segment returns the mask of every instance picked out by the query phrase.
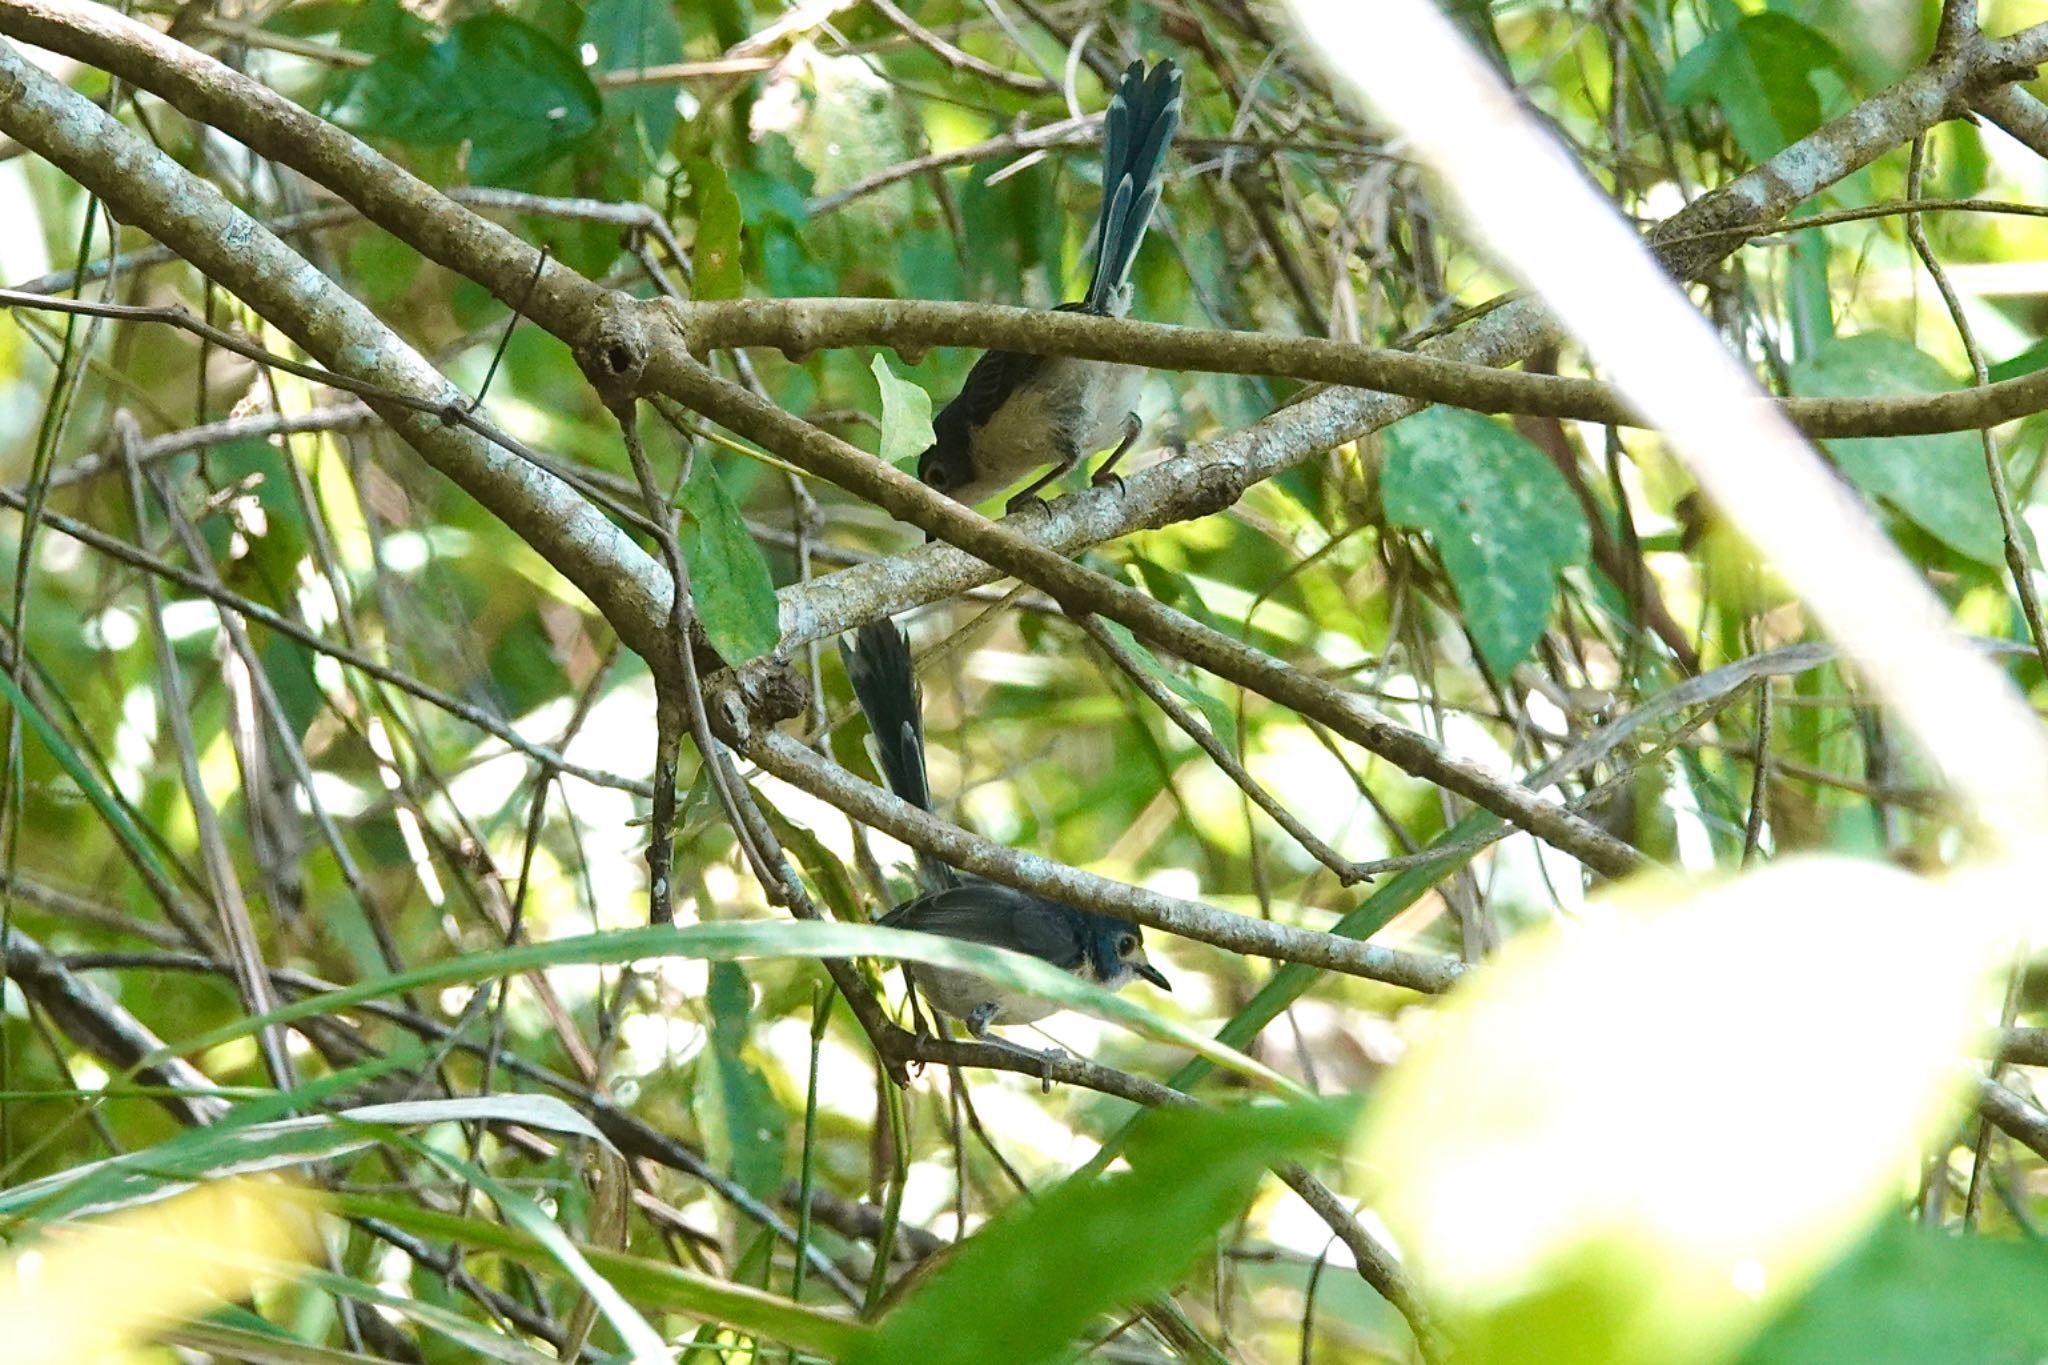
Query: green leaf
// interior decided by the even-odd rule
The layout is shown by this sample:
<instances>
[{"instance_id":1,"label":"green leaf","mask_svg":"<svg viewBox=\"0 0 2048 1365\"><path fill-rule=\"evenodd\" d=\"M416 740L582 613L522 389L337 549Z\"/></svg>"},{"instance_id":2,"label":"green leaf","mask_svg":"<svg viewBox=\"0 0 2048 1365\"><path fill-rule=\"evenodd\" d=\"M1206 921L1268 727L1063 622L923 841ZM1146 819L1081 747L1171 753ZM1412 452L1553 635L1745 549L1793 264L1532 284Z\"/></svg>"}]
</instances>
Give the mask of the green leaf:
<instances>
[{"instance_id":1,"label":"green leaf","mask_svg":"<svg viewBox=\"0 0 2048 1365\"><path fill-rule=\"evenodd\" d=\"M1381 478L1386 515L1393 523L1429 531L1458 595L1469 630L1484 661L1497 673L1506 674L1527 655L1549 618L1557 573L1586 559L1590 537L1580 507L1569 486L1540 450L1499 421L1461 410L1437 407L1400 421L1385 433L1386 459Z\"/></svg>"},{"instance_id":2,"label":"green leaf","mask_svg":"<svg viewBox=\"0 0 2048 1365\"><path fill-rule=\"evenodd\" d=\"M1678 59L1667 79L1666 96L1676 104L1717 104L1744 155L1759 163L1819 127L1823 117L1822 91L1813 78L1823 72L1846 78L1847 66L1838 50L1823 35L1785 14L1769 12L1745 17L1732 26L1712 33Z\"/></svg>"},{"instance_id":3,"label":"green leaf","mask_svg":"<svg viewBox=\"0 0 2048 1365\"><path fill-rule=\"evenodd\" d=\"M1104 619L1102 624L1138 662L1149 673L1182 699L1201 710L1212 733L1233 755L1237 755L1235 715L1222 699L1209 693L1182 675L1170 669L1123 625Z\"/></svg>"},{"instance_id":4,"label":"green leaf","mask_svg":"<svg viewBox=\"0 0 2048 1365\"><path fill-rule=\"evenodd\" d=\"M734 1178L751 1193L767 1198L779 1189L782 1180L785 1140L783 1113L764 1074L748 1055L751 1007L748 982L742 969L734 963L715 963L710 971L707 1001L711 1014L710 1045L700 1058L695 1097L700 1125L711 1160L727 1166Z\"/></svg>"},{"instance_id":5,"label":"green leaf","mask_svg":"<svg viewBox=\"0 0 2048 1365\"><path fill-rule=\"evenodd\" d=\"M881 459L900 467L907 461L917 458L935 442L930 397L922 388L897 376L881 354L872 357L871 367L880 389L882 412Z\"/></svg>"},{"instance_id":6,"label":"green leaf","mask_svg":"<svg viewBox=\"0 0 2048 1365\"><path fill-rule=\"evenodd\" d=\"M697 215L696 237L692 251L694 297L707 300L736 299L744 294L744 274L741 253L741 207L723 169L709 158L693 157L687 163Z\"/></svg>"},{"instance_id":7,"label":"green leaf","mask_svg":"<svg viewBox=\"0 0 2048 1365\"><path fill-rule=\"evenodd\" d=\"M1056 1358L1096 1317L1170 1285L1193 1266L1225 1223L1240 1213L1268 1165L1341 1140L1351 1126L1354 1111L1347 1105L1304 1104L1219 1111L1168 1110L1147 1116L1127 1153L1131 1170L1108 1178L1073 1177L1031 1203L1015 1205L957 1248L944 1267L913 1292L845 1358L845 1365L873 1365L914 1360L923 1365L1022 1365Z\"/></svg>"},{"instance_id":8,"label":"green leaf","mask_svg":"<svg viewBox=\"0 0 2048 1365\"><path fill-rule=\"evenodd\" d=\"M1920 436L1842 439L1824 443L1842 472L1863 491L1881 499L1960 554L1986 564L2003 561L2003 537L1978 435L1966 431ZM1901 339L1878 332L1834 340L1790 369L1787 382L1793 392L1807 396L1840 397L1949 392L1959 385L1936 360Z\"/></svg>"},{"instance_id":9,"label":"green leaf","mask_svg":"<svg viewBox=\"0 0 2048 1365\"><path fill-rule=\"evenodd\" d=\"M699 453L681 492L680 502L684 515L681 546L691 577L693 601L711 645L728 664L736 665L774 650L780 639L778 604L766 559L720 480L711 459Z\"/></svg>"},{"instance_id":10,"label":"green leaf","mask_svg":"<svg viewBox=\"0 0 2048 1365\"><path fill-rule=\"evenodd\" d=\"M598 124L602 107L598 91L571 52L539 29L502 15L486 14L459 22L438 42L405 45L366 68L336 119L346 127L420 147L449 147L468 142L470 177L480 184L509 184L524 180L570 153Z\"/></svg>"},{"instance_id":11,"label":"green leaf","mask_svg":"<svg viewBox=\"0 0 2048 1365\"><path fill-rule=\"evenodd\" d=\"M1739 1359L1745 1365L2021 1365L2048 1358L2048 1250L2037 1243L2006 1242L1918 1227L1893 1218L1828 1272L1753 1340Z\"/></svg>"}]
</instances>

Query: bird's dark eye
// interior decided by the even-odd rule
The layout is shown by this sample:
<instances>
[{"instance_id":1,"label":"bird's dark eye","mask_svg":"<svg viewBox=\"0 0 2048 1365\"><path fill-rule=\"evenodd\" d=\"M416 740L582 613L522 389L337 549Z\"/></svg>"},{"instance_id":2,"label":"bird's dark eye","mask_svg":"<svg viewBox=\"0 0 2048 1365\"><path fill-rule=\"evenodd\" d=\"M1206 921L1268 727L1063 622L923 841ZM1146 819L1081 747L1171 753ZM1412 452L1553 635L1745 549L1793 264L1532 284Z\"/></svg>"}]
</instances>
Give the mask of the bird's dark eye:
<instances>
[{"instance_id":1,"label":"bird's dark eye","mask_svg":"<svg viewBox=\"0 0 2048 1365\"><path fill-rule=\"evenodd\" d=\"M1117 950L1119 957L1127 957L1137 951L1139 944L1138 938L1133 935L1125 935L1118 941Z\"/></svg>"}]
</instances>

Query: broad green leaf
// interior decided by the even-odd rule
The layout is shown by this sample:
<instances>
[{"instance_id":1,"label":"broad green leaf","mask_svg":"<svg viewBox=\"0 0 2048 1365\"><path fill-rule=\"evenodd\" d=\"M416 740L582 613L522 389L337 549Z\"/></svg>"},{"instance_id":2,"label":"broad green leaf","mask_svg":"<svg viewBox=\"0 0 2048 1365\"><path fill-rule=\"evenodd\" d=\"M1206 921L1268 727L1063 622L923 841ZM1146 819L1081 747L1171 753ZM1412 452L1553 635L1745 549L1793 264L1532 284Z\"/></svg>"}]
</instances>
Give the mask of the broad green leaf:
<instances>
[{"instance_id":1,"label":"broad green leaf","mask_svg":"<svg viewBox=\"0 0 2048 1365\"><path fill-rule=\"evenodd\" d=\"M574 55L539 29L500 14L486 14L460 21L438 42L410 44L377 59L354 84L336 119L351 129L422 147L448 147L469 143L468 167L472 181L508 185L528 178L569 153L599 124L601 97Z\"/></svg>"},{"instance_id":2,"label":"broad green leaf","mask_svg":"<svg viewBox=\"0 0 2048 1365\"><path fill-rule=\"evenodd\" d=\"M880 389L882 426L880 458L903 468L906 461L914 460L935 442L930 397L922 388L895 375L882 355L875 354L871 367Z\"/></svg>"},{"instance_id":3,"label":"broad green leaf","mask_svg":"<svg viewBox=\"0 0 2048 1365\"><path fill-rule=\"evenodd\" d=\"M716 472L712 459L701 452L694 460L680 497L684 518L680 544L690 573L693 602L711 646L732 666L773 651L780 639L778 604L766 559Z\"/></svg>"},{"instance_id":4,"label":"broad green leaf","mask_svg":"<svg viewBox=\"0 0 2048 1365\"><path fill-rule=\"evenodd\" d=\"M741 207L722 167L706 157L692 157L687 163L696 215L696 235L691 254L693 267L692 290L694 297L705 300L736 299L744 294L744 274L741 253Z\"/></svg>"},{"instance_id":5,"label":"broad green leaf","mask_svg":"<svg viewBox=\"0 0 2048 1365\"><path fill-rule=\"evenodd\" d=\"M737 964L722 961L711 966L706 1002L711 1013L710 1044L699 1057L694 1098L701 1131L711 1160L727 1167L742 1187L759 1196L770 1196L781 1187L785 1147L784 1115L765 1076L749 1054L751 1004L747 977Z\"/></svg>"},{"instance_id":6,"label":"broad green leaf","mask_svg":"<svg viewBox=\"0 0 2048 1365\"><path fill-rule=\"evenodd\" d=\"M1523 934L1463 985L1423 1040L1381 1084L1358 1154L1379 1186L1374 1202L1472 1365L1600 1361L1606 1365L1702 1365L1723 1360L1909 1186L1925 1143L1943 1131L1992 995L1989 970L2002 953L2006 906L2026 882L2008 867L1939 884L1882 865L1834 858L1787 862L1701 890L1676 884L1626 891L1576 925ZM1855 1096L1855 1123L1835 1123L1842 1095ZM1858 1026L1858 1046L1841 1048L1842 1020Z\"/></svg>"},{"instance_id":7,"label":"broad green leaf","mask_svg":"<svg viewBox=\"0 0 2048 1365\"><path fill-rule=\"evenodd\" d=\"M1714 103L1719 106L1739 147L1752 161L1761 162L1818 127L1824 115L1822 93L1814 78L1824 72L1844 78L1847 68L1837 49L1817 31L1783 13L1769 12L1747 16L1708 35L1679 59L1667 78L1666 95L1674 104Z\"/></svg>"},{"instance_id":8,"label":"broad green leaf","mask_svg":"<svg viewBox=\"0 0 2048 1365\"><path fill-rule=\"evenodd\" d=\"M1211 732L1233 755L1237 754L1235 717L1228 705L1180 674L1170 669L1123 625L1104 619L1104 626L1145 670L1181 698L1201 710Z\"/></svg>"},{"instance_id":9,"label":"broad green leaf","mask_svg":"<svg viewBox=\"0 0 2048 1365\"><path fill-rule=\"evenodd\" d=\"M1030 1203L1015 1205L958 1247L940 1270L907 1297L846 1359L846 1365L887 1365L914 1360L923 1365L1023 1365L1057 1359L1095 1318L1170 1285L1194 1265L1226 1222L1240 1213L1267 1167L1337 1141L1350 1129L1353 1111L1346 1105L1301 1104L1223 1111L1165 1110L1147 1116L1128 1152L1130 1171L1106 1177L1076 1176Z\"/></svg>"},{"instance_id":10,"label":"broad green leaf","mask_svg":"<svg viewBox=\"0 0 2048 1365\"><path fill-rule=\"evenodd\" d=\"M779 176L749 167L735 167L728 174L729 183L742 208L744 225L749 228L780 227L800 231L808 221L809 213L804 189Z\"/></svg>"},{"instance_id":11,"label":"broad green leaf","mask_svg":"<svg viewBox=\"0 0 2048 1365\"><path fill-rule=\"evenodd\" d=\"M1741 1354L1741 1365L2028 1365L2048 1358L2048 1249L2039 1244L2005 1241L1916 1226L1893 1217L1827 1273L1763 1331Z\"/></svg>"},{"instance_id":12,"label":"broad green leaf","mask_svg":"<svg viewBox=\"0 0 2048 1365\"><path fill-rule=\"evenodd\" d=\"M1386 459L1380 482L1388 520L1429 531L1458 595L1468 628L1485 662L1503 675L1524 659L1548 621L1559 571L1586 559L1590 537L1579 505L1565 481L1540 450L1499 421L1461 410L1435 407L1396 423L1385 434Z\"/></svg>"},{"instance_id":13,"label":"broad green leaf","mask_svg":"<svg viewBox=\"0 0 2048 1365\"><path fill-rule=\"evenodd\" d=\"M2003 561L2003 539L1979 436L1968 431L1932 435L1843 439L1824 443L1843 473L1862 490L1882 500L1959 553L1985 564ZM1797 394L1820 397L1860 397L1885 394L1939 393L1957 389L1957 383L1936 360L1899 338L1878 332L1834 340L1788 372L1789 387Z\"/></svg>"}]
</instances>

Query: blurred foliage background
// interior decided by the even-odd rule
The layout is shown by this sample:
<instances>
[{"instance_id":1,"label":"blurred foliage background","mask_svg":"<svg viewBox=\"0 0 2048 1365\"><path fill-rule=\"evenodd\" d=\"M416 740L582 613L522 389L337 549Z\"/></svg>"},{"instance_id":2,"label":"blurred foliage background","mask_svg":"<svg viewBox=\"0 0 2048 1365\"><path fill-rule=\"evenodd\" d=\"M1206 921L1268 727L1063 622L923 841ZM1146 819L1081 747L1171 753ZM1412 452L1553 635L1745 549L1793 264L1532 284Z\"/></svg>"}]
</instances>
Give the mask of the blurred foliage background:
<instances>
[{"instance_id":1,"label":"blurred foliage background","mask_svg":"<svg viewBox=\"0 0 2048 1365\"><path fill-rule=\"evenodd\" d=\"M247 1139L319 1172L347 1212L312 1279L264 1288L177 1349L235 1359L507 1359L631 1350L632 1329L581 1308L600 1273L507 1240L539 1237L514 1206L631 1257L602 1272L694 1359L841 1355L844 1313L891 1304L947 1244L1072 1173L1135 1112L1125 1100L1008 1074L927 1074L897 1093L812 961L563 963L491 980L470 955L642 925L655 696L647 671L558 572L339 393L168 330L15 307L0 330L0 597L9 712L1 915L10 975L0 1029L0 1176L15 1234L146 1191L77 1193L92 1163L144 1153L135 1170L203 1175L240 1160L228 1137L192 1145L196 1113L151 1089L210 1087L251 1125L330 1105L527 1094L626 1113L677 1145L669 1163L600 1169L572 1115L546 1108L360 1115L304 1147ZM180 8L149 1L129 12L300 101L581 271L634 294L849 295L1053 305L1080 292L1097 191L1093 112L1128 59L1173 56L1186 74L1181 144L1136 279L1140 318L1401 346L1456 325L1507 287L1433 206L1426 177L1342 103L1279 9L1249 0L937 0L933 3L306 0ZM1568 790L1605 829L1688 875L1819 849L1934 870L1963 848L1931 773L1816 638L1794 598L1697 497L1654 433L1434 409L1258 485L1228 511L1093 547L1083 562L1359 695L1490 769L1526 775L1626 716L1640 722ZM1381 943L1473 962L1587 906L1588 874L1572 859L1517 833L1406 884L1391 879L1471 808L1273 704L1167 662L1156 666L1306 826L1381 880L1349 887L1268 819L1047 600L992 590L914 613L941 810L989 837L1120 879L1316 930L1386 894ZM1970 339L1993 380L2041 367L2048 175L2039 156L1988 124L1956 119L1831 186L1800 211L1827 222L1757 237L1694 288L1698 303L1774 391L1825 396L1948 390L1972 382ZM1938 20L1932 0L1466 0L1446 7L1624 213L1647 227L1846 111L1924 61ZM1179 1220L1126 1190L1133 1239L1197 1238L1153 1265L1083 1337L1100 1359L1404 1360L1418 1344L1307 1204L1217 1154L1327 1151L1327 1119L1185 1133L1159 1184L1236 1199ZM52 69L290 240L530 445L634 497L615 425L561 343L283 169L99 71L58 60ZM2042 1350L2039 1157L1971 1121L1938 1142L1907 1208L1928 1226L1985 1231L1981 1277L1888 1225L1752 1349L1763 1359L1999 1359L1914 1333L1990 1295L2015 1341ZM2047 682L2016 597L1978 433L1833 442L1827 453L1971 634L2007 643L2003 667L2033 697ZM125 226L108 272L109 225L80 186L10 143L0 167L0 277L24 289L185 307L288 352L258 318ZM918 543L887 514L699 428L697 444L779 588ZM1390 985L1326 974L1246 1049L1315 1093L1365 1095L1432 1023L1433 1001ZM910 893L906 850L766 777L756 784L824 902L873 915ZM447 981L201 1047L168 1079L49 1003L53 979L174 1044L249 1020L258 1004L454 963ZM1292 381L1154 373L1136 466L1245 426L1300 396ZM871 350L747 357L772 400L872 451L882 439ZM685 751L678 922L770 915ZM1207 1033L1246 1007L1275 965L1152 934L1175 991L1144 1006ZM814 709L795 727L860 775L874 773L837 658L811 649ZM1043 1026L1052 1043L1139 1076L1171 1076L1177 1050L1069 1013ZM2032 564L2045 424L2038 416L1991 432ZM943 404L974 357L943 349L884 362ZM815 1323L662 1280L661 1262L818 1311ZM925 1327L917 1352L993 1311L995 1276ZM1070 1288L1050 1222L1006 1272ZM1685 680L1764 655L1768 667L1662 703ZM2048 18L2038 4L1987 3L1991 33ZM266 997L236 982L240 954L267 967ZM1371 1194L1357 1167L1325 1163L1340 1193ZM2045 1002L2019 981L2008 1024ZM1569 350L1530 366L1581 374Z\"/></svg>"}]
</instances>

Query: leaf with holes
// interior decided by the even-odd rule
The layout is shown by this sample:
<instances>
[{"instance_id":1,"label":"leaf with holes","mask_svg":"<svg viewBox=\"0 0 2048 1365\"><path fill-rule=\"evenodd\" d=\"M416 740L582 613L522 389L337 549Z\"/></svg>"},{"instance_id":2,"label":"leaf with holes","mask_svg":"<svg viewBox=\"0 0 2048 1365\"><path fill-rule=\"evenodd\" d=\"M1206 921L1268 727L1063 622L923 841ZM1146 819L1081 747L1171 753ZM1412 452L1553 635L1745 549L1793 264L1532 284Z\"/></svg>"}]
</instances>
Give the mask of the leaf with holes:
<instances>
[{"instance_id":1,"label":"leaf with holes","mask_svg":"<svg viewBox=\"0 0 2048 1365\"><path fill-rule=\"evenodd\" d=\"M1584 561L1590 539L1581 509L1569 486L1540 450L1499 421L1457 409L1432 408L1389 427L1381 483L1386 516L1392 523L1429 532L1457 593L1469 632L1486 664L1501 675L1524 659L1548 621L1558 573Z\"/></svg>"},{"instance_id":2,"label":"leaf with holes","mask_svg":"<svg viewBox=\"0 0 2048 1365\"><path fill-rule=\"evenodd\" d=\"M744 275L741 256L742 209L722 167L707 158L695 157L687 162L696 216L696 235L692 251L694 297L705 300L736 299L744 293Z\"/></svg>"}]
</instances>

